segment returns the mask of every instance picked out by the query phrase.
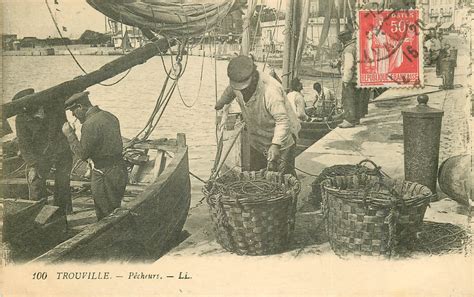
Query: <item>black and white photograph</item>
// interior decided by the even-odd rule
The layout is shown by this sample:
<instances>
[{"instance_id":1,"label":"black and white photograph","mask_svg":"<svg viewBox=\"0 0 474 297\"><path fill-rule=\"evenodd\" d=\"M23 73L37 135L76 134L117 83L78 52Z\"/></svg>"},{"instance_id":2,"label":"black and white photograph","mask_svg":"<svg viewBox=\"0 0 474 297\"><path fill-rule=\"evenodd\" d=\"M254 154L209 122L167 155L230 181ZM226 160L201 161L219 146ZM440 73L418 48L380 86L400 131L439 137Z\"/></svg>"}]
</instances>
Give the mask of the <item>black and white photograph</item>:
<instances>
[{"instance_id":1,"label":"black and white photograph","mask_svg":"<svg viewBox=\"0 0 474 297\"><path fill-rule=\"evenodd\" d=\"M474 97L472 93L472 31L474 2L466 0L1 0L1 135L0 189L1 225L0 296L431 296L473 296L472 219L474 172Z\"/></svg>"}]
</instances>

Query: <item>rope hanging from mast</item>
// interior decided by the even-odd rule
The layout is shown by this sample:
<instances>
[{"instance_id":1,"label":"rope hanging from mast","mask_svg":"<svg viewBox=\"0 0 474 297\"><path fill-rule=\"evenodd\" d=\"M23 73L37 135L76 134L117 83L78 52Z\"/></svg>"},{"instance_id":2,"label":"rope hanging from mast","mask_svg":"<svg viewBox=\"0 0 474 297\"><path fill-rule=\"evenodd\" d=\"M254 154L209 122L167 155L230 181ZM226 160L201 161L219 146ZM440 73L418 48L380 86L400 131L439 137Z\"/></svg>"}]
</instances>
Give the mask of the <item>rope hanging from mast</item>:
<instances>
[{"instance_id":1,"label":"rope hanging from mast","mask_svg":"<svg viewBox=\"0 0 474 297\"><path fill-rule=\"evenodd\" d=\"M62 34L58 24L53 14L50 6L48 2L48 0L44 0L54 25L62 41L64 38ZM76 64L79 68L84 74L88 74L88 73L80 63L70 49L68 45L64 41L64 45L66 49ZM99 83L99 85L109 87L109 86L113 86L119 83L128 76L128 75L131 71L131 68L127 70L127 71L123 76L116 81L112 83L106 84L108 83Z\"/></svg>"}]
</instances>

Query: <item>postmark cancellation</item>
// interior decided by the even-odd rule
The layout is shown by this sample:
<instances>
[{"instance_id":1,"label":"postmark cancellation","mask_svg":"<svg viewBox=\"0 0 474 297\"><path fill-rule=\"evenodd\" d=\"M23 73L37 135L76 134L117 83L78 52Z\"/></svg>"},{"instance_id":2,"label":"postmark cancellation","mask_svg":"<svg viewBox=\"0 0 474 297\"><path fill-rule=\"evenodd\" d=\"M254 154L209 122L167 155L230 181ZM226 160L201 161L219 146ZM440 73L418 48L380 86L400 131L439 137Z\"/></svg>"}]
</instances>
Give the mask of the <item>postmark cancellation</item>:
<instances>
[{"instance_id":1,"label":"postmark cancellation","mask_svg":"<svg viewBox=\"0 0 474 297\"><path fill-rule=\"evenodd\" d=\"M381 10L361 9L357 11L357 19L358 29L357 33L358 75L358 87L362 88L375 87L401 87L406 88L423 86L423 50L422 46L423 40L423 31L420 18L421 13L419 9L407 9L399 10L387 9Z\"/></svg>"}]
</instances>

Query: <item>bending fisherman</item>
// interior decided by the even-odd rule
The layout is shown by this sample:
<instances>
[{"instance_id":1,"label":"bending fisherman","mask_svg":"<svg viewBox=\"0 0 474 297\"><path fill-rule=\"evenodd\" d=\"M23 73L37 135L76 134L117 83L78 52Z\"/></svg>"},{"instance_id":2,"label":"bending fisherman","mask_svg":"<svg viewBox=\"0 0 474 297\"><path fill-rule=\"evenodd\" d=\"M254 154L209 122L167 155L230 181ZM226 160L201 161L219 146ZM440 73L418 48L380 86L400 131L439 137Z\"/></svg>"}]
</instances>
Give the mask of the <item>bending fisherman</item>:
<instances>
[{"instance_id":1,"label":"bending fisherman","mask_svg":"<svg viewBox=\"0 0 474 297\"><path fill-rule=\"evenodd\" d=\"M258 71L251 58L242 55L232 59L228 65L227 72L231 86L226 89L215 107L218 111L235 99L236 99L240 106L250 139L250 170L258 170L263 168L284 173L290 173L296 176L294 168L295 158L296 138L301 127L296 114L292 109L284 91L280 83L268 74Z\"/></svg>"},{"instance_id":2,"label":"bending fisherman","mask_svg":"<svg viewBox=\"0 0 474 297\"><path fill-rule=\"evenodd\" d=\"M30 106L16 117L16 131L21 155L27 166L27 178L29 190L29 200L39 200L47 197L46 180L53 166L55 167L54 176L54 205L58 206L67 213L72 213L72 205L70 187L70 174L72 167L72 154L65 137L61 132L61 127L66 120L65 114L62 107L58 108L53 105L45 107L41 106ZM17 93L12 100L17 100L23 97L34 93L34 89L27 89Z\"/></svg>"}]
</instances>

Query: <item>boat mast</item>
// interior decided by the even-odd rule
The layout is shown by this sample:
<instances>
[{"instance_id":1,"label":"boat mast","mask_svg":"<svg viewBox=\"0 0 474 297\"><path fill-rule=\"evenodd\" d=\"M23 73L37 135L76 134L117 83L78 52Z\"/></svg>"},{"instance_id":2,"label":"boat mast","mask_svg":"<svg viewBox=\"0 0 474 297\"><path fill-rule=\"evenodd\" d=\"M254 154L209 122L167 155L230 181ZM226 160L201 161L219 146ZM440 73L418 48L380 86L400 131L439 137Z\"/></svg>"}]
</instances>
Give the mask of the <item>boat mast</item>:
<instances>
[{"instance_id":1,"label":"boat mast","mask_svg":"<svg viewBox=\"0 0 474 297\"><path fill-rule=\"evenodd\" d=\"M241 47L240 51L241 55L249 55L250 51L250 42L251 44L250 36L250 32L251 20L256 8L257 0L248 0L247 5L247 10L244 17L243 23L243 27L242 38Z\"/></svg>"},{"instance_id":2,"label":"boat mast","mask_svg":"<svg viewBox=\"0 0 474 297\"><path fill-rule=\"evenodd\" d=\"M299 15L301 15L301 23L299 33L298 43L297 45L294 69L294 77L297 77L302 59L303 54L306 44L307 30L309 19L310 4L310 0L300 0L302 5L301 7L302 11Z\"/></svg>"},{"instance_id":3,"label":"boat mast","mask_svg":"<svg viewBox=\"0 0 474 297\"><path fill-rule=\"evenodd\" d=\"M283 69L282 80L283 88L286 89L288 88L291 78L292 65L291 64L291 51L293 39L292 30L293 11L295 0L287 0L287 3L285 15L285 39L283 55Z\"/></svg>"},{"instance_id":4,"label":"boat mast","mask_svg":"<svg viewBox=\"0 0 474 297\"><path fill-rule=\"evenodd\" d=\"M251 20L256 8L257 0L248 0L247 3L247 11L246 11L243 23L242 41L240 51L240 55L249 55L250 51L250 30ZM245 128L240 135L240 156L242 171L246 171L250 170L251 159L250 158L250 141L248 132Z\"/></svg>"},{"instance_id":5,"label":"boat mast","mask_svg":"<svg viewBox=\"0 0 474 297\"><path fill-rule=\"evenodd\" d=\"M328 4L329 6L325 14L323 25L323 27L321 31L321 34L319 42L319 47L321 48L324 44L329 34L330 27L331 23L332 14L334 7L334 0L330 0Z\"/></svg>"},{"instance_id":6,"label":"boat mast","mask_svg":"<svg viewBox=\"0 0 474 297\"><path fill-rule=\"evenodd\" d=\"M282 81L284 89L288 89L291 80L296 77L301 60L306 40L306 35L309 18L310 0L288 0L285 15L285 44L283 56L283 68Z\"/></svg>"}]
</instances>

